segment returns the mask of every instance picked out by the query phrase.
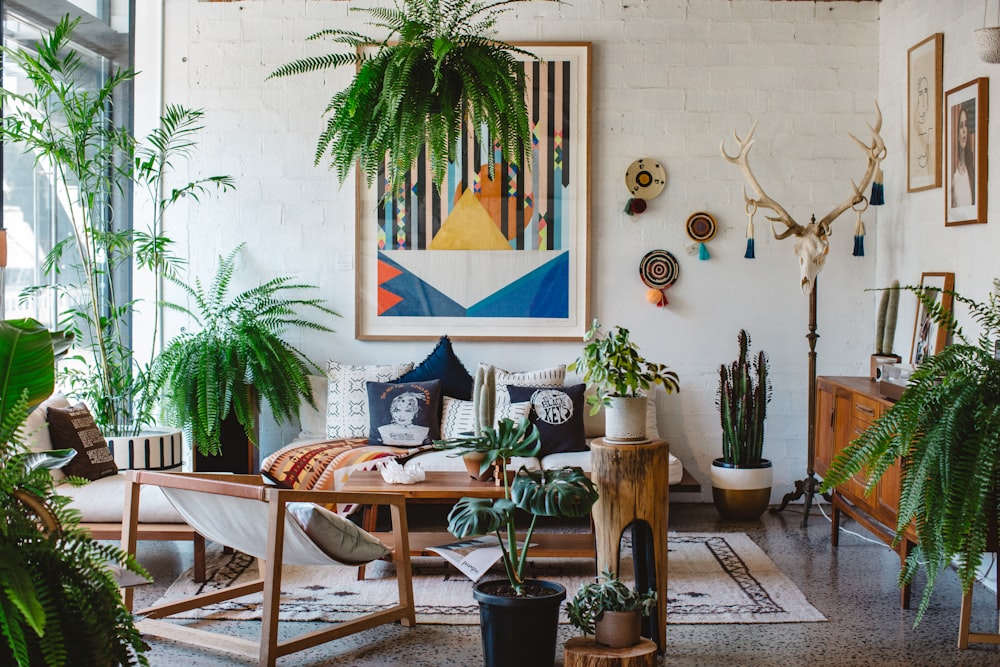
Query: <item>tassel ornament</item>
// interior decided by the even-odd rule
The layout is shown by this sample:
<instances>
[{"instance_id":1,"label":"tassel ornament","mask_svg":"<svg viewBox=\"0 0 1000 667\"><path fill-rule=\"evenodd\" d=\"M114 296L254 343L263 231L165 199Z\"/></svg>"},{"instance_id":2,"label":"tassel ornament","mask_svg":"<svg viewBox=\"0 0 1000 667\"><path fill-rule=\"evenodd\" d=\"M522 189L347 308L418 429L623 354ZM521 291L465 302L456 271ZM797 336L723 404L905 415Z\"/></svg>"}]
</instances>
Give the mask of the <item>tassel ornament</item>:
<instances>
[{"instance_id":1,"label":"tassel ornament","mask_svg":"<svg viewBox=\"0 0 1000 667\"><path fill-rule=\"evenodd\" d=\"M657 288L649 288L646 297L649 303L658 307L662 307L668 304L665 292L666 288L661 289Z\"/></svg>"},{"instance_id":2,"label":"tassel ornament","mask_svg":"<svg viewBox=\"0 0 1000 667\"><path fill-rule=\"evenodd\" d=\"M749 200L746 205L746 211L748 218L747 233L746 231L747 240L746 249L744 257L747 259L755 259L754 237L755 233L754 228L753 219L757 209L757 203L753 200Z\"/></svg>"},{"instance_id":3,"label":"tassel ornament","mask_svg":"<svg viewBox=\"0 0 1000 667\"><path fill-rule=\"evenodd\" d=\"M871 195L869 201L870 204L875 206L884 205L884 198L883 173L880 166L876 168L872 184Z\"/></svg>"},{"instance_id":4,"label":"tassel ornament","mask_svg":"<svg viewBox=\"0 0 1000 667\"><path fill-rule=\"evenodd\" d=\"M852 205L852 209L857 213L857 218L854 233L853 257L864 257L864 237L866 232L864 223L862 219L862 213L868 208L869 202L862 197L861 201L854 205ZM863 204L863 208L857 208L858 204Z\"/></svg>"},{"instance_id":5,"label":"tassel ornament","mask_svg":"<svg viewBox=\"0 0 1000 667\"><path fill-rule=\"evenodd\" d=\"M699 260L706 260L710 259L710 254L705 243L701 242L699 245Z\"/></svg>"}]
</instances>

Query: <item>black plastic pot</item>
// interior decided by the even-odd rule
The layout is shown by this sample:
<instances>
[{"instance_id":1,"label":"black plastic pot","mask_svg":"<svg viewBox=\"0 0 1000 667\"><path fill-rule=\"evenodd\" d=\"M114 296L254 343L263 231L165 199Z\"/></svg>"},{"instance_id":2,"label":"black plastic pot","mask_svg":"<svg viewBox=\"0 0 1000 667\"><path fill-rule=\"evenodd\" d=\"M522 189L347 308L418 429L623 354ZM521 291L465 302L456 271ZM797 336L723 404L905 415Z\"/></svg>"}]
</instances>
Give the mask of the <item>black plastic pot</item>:
<instances>
[{"instance_id":1,"label":"black plastic pot","mask_svg":"<svg viewBox=\"0 0 1000 667\"><path fill-rule=\"evenodd\" d=\"M551 591L548 595L532 597L515 597L489 594L484 591L493 581L477 583L472 594L480 605L480 617L484 663L484 667L552 667L555 659L559 612L562 602L566 597L566 589L557 583L528 579L526 583L539 585Z\"/></svg>"}]
</instances>

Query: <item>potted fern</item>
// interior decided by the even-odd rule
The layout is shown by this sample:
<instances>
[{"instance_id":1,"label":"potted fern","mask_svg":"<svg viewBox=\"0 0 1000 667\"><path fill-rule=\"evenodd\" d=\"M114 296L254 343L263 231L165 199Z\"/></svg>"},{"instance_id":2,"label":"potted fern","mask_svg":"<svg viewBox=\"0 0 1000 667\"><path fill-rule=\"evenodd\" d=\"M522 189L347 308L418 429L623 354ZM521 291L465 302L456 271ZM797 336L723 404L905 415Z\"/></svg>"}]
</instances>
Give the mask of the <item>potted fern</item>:
<instances>
[{"instance_id":1,"label":"potted fern","mask_svg":"<svg viewBox=\"0 0 1000 667\"><path fill-rule=\"evenodd\" d=\"M327 29L310 36L309 40L327 38L345 47L349 51L299 59L276 69L269 78L300 74L348 65L358 67L352 83L332 97L326 108L327 121L315 151L316 165L328 154L342 184L356 161L370 184L383 168L392 193L398 189L426 145L434 183L442 183L449 163L453 161L467 127L474 128L482 145L497 144L505 161L518 166L530 152L531 135L526 105L524 67L514 54L534 58L530 53L491 37L498 17L521 0L396 0L393 7L350 7L370 14L370 24L387 32L382 38L372 38L351 30ZM492 174L494 151L486 151ZM374 53L363 51L366 46L374 47Z\"/></svg>"},{"instance_id":2,"label":"potted fern","mask_svg":"<svg viewBox=\"0 0 1000 667\"><path fill-rule=\"evenodd\" d=\"M299 350L281 337L291 326L326 332L333 331L329 327L303 318L298 311L305 309L332 316L338 315L319 299L287 296L293 292L316 287L295 282L289 277L278 277L231 297L229 291L242 243L227 256L219 258L219 267L211 283L206 288L198 278L193 285L174 279L193 304L193 310L175 304L169 307L190 317L201 327L194 331L184 331L167 343L153 367L150 386L162 394L165 414L170 422L182 427L202 458L196 457L196 470L247 472L246 441L257 445L256 424L261 398L267 401L278 423L293 418L302 399L315 407L307 376L316 366ZM239 440L221 461L204 458L223 454L226 425L236 421Z\"/></svg>"},{"instance_id":3,"label":"potted fern","mask_svg":"<svg viewBox=\"0 0 1000 667\"><path fill-rule=\"evenodd\" d=\"M771 398L771 387L766 354L761 350L753 360L749 356L750 337L745 329L738 333L739 358L729 365L721 364L717 400L722 430L722 457L713 460L711 471L714 505L724 518L738 520L757 520L767 507L770 498L773 475L771 462L763 457L764 424L767 404Z\"/></svg>"},{"instance_id":4,"label":"potted fern","mask_svg":"<svg viewBox=\"0 0 1000 667\"><path fill-rule=\"evenodd\" d=\"M947 567L955 562L963 591L968 592L975 581L977 569L988 546L988 536L998 511L997 493L1000 470L1000 367L995 345L1000 334L1000 279L994 279L992 291L986 302L978 302L948 290L913 285L899 288L916 293L933 320L953 334L959 341L924 359L912 374L899 400L833 460L820 489L827 492L863 470L868 480L866 491L872 493L885 470L901 459L904 463L895 539L898 544L911 524L915 527L918 544L906 561L899 577L900 585L909 584L919 569L926 570L926 583L914 624L919 623L929 605L936 578ZM963 304L982 331L975 337L967 337L952 313L941 306L940 292L951 294L956 303Z\"/></svg>"},{"instance_id":5,"label":"potted fern","mask_svg":"<svg viewBox=\"0 0 1000 667\"><path fill-rule=\"evenodd\" d=\"M622 648L635 645L640 641L641 617L649 615L657 600L657 591L651 590L641 593L621 581L614 572L605 569L594 582L583 584L574 597L566 606L570 624L587 634L593 634L597 643L614 648Z\"/></svg>"},{"instance_id":6,"label":"potted fern","mask_svg":"<svg viewBox=\"0 0 1000 667\"><path fill-rule=\"evenodd\" d=\"M495 533L499 541L507 579L478 582L472 594L479 603L485 664L490 666L515 665L527 667L552 665L555 652L559 608L566 595L565 588L557 583L525 578L525 571L530 543L538 518L543 516L575 518L588 516L598 496L595 486L579 467L530 471L522 466L515 475L499 474L505 495L500 499L461 498L448 515L448 531L459 539L477 535ZM525 417L518 423L504 417L495 428L484 426L473 436L437 442L441 446L484 453L481 470L486 471L497 461L501 461L500 470L506 470L505 462L514 457L534 457L539 450L538 429ZM532 516L523 540L517 539L515 521L518 509Z\"/></svg>"},{"instance_id":7,"label":"potted fern","mask_svg":"<svg viewBox=\"0 0 1000 667\"><path fill-rule=\"evenodd\" d=\"M79 513L67 507L70 499L57 495L49 468L60 468L77 453L70 449L32 453L23 443L23 425L30 411L50 395L54 387L55 367L52 339L47 329L33 320L0 321L0 463L0 504L4 509L0 527L0 590L0 624L4 629L0 650L0 664L17 666L71 664L104 665L148 665L144 643L129 611L125 608L111 564L140 577L149 577L133 558L114 545L93 540L80 523Z\"/></svg>"},{"instance_id":8,"label":"potted fern","mask_svg":"<svg viewBox=\"0 0 1000 667\"><path fill-rule=\"evenodd\" d=\"M615 443L637 443L647 441L646 426L646 392L659 383L668 394L679 390L678 376L666 366L646 360L640 353L638 347L630 338L630 330L616 326L607 334L602 334L600 323L595 319L583 339L586 344L580 357L568 366L568 370L581 373L583 381L595 387L595 393L587 398L593 416L603 407L607 408L605 441Z\"/></svg>"}]
</instances>

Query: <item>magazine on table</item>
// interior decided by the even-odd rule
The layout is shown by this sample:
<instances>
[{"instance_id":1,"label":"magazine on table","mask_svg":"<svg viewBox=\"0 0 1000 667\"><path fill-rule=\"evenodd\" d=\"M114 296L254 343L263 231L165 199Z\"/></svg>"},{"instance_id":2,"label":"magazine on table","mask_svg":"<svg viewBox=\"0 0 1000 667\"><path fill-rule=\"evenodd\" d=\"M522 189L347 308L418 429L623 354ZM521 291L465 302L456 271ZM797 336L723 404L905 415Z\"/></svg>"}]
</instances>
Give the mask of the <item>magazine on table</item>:
<instances>
[{"instance_id":1,"label":"magazine on table","mask_svg":"<svg viewBox=\"0 0 1000 667\"><path fill-rule=\"evenodd\" d=\"M497 536L487 535L427 548L431 551L448 561L474 582L478 581L502 556L502 550ZM518 542L518 549L523 548L523 543Z\"/></svg>"}]
</instances>

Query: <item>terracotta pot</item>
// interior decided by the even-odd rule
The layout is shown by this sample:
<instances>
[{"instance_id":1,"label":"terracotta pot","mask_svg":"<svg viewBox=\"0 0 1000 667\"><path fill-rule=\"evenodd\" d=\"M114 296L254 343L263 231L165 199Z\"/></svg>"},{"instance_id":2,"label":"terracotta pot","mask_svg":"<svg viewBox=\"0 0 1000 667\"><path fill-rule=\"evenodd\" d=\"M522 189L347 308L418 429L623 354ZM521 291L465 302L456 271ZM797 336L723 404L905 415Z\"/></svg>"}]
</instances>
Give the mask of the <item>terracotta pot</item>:
<instances>
[{"instance_id":1,"label":"terracotta pot","mask_svg":"<svg viewBox=\"0 0 1000 667\"><path fill-rule=\"evenodd\" d=\"M473 479L480 481L486 481L492 479L494 475L494 470L495 466L491 466L484 472L480 472L482 462L486 456L486 452L468 452L461 455L464 462L468 473Z\"/></svg>"},{"instance_id":2,"label":"terracotta pot","mask_svg":"<svg viewBox=\"0 0 1000 667\"><path fill-rule=\"evenodd\" d=\"M595 622L595 640L599 644L613 648L623 648L632 646L640 642L641 618L641 613L638 609L634 611L604 611Z\"/></svg>"}]
</instances>

